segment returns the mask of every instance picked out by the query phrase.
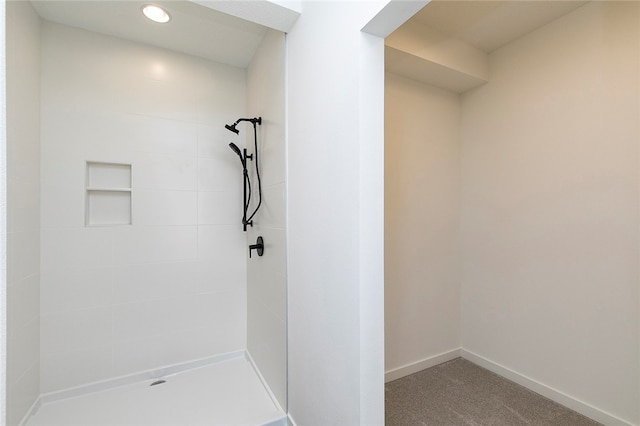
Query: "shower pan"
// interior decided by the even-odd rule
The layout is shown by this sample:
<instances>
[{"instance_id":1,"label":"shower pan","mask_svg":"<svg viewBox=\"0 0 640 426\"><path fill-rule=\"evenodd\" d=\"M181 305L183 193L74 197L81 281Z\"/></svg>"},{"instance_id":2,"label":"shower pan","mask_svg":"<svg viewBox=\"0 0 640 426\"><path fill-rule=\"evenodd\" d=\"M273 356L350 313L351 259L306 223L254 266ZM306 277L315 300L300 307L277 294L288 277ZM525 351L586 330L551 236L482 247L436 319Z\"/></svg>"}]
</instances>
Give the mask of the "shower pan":
<instances>
[{"instance_id":1,"label":"shower pan","mask_svg":"<svg viewBox=\"0 0 640 426\"><path fill-rule=\"evenodd\" d=\"M231 358L166 376L161 380L141 379L91 392L63 395L61 399L43 397L43 405L27 422L25 426L49 426L53 425L76 426L122 426L126 425L145 426L218 425L259 426L286 426L282 411L274 405L266 394L262 384L247 359L241 356Z\"/></svg>"}]
</instances>

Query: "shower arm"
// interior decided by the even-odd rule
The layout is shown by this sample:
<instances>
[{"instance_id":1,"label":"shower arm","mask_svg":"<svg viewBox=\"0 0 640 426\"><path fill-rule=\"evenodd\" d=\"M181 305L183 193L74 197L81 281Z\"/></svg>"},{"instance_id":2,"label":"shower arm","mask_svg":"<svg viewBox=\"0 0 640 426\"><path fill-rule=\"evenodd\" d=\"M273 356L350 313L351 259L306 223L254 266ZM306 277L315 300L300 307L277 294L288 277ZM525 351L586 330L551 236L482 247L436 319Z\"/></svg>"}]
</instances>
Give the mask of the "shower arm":
<instances>
[{"instance_id":1,"label":"shower arm","mask_svg":"<svg viewBox=\"0 0 640 426\"><path fill-rule=\"evenodd\" d=\"M257 125L261 125L262 123L262 118L260 117L255 117L253 118L241 118L237 120L234 124L235 125L239 124L241 122L251 122L255 127L256 123Z\"/></svg>"}]
</instances>

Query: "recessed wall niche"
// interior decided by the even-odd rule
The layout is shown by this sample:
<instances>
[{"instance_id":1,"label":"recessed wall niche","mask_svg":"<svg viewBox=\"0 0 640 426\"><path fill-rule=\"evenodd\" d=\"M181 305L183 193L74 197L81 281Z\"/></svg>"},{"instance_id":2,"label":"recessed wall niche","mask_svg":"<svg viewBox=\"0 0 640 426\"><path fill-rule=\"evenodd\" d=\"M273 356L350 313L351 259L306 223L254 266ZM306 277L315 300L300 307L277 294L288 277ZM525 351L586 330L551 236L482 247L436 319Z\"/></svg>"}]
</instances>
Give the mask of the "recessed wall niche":
<instances>
[{"instance_id":1,"label":"recessed wall niche","mask_svg":"<svg viewBox=\"0 0 640 426\"><path fill-rule=\"evenodd\" d=\"M95 162L87 161L86 166L85 224L85 226L101 226L128 225L132 224L131 201L132 191L131 168L130 164Z\"/></svg>"}]
</instances>

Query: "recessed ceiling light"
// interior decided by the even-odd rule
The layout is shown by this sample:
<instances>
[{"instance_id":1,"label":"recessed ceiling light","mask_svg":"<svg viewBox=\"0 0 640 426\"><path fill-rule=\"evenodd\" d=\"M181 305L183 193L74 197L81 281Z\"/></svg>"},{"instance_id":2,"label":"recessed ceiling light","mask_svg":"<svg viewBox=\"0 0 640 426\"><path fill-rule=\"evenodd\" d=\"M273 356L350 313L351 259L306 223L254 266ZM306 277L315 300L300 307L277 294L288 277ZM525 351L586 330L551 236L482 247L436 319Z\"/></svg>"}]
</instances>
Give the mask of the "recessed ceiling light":
<instances>
[{"instance_id":1,"label":"recessed ceiling light","mask_svg":"<svg viewBox=\"0 0 640 426\"><path fill-rule=\"evenodd\" d=\"M142 11L145 16L149 19L155 22L161 23L165 23L170 20L170 16L165 10L158 6L149 4L143 6Z\"/></svg>"}]
</instances>

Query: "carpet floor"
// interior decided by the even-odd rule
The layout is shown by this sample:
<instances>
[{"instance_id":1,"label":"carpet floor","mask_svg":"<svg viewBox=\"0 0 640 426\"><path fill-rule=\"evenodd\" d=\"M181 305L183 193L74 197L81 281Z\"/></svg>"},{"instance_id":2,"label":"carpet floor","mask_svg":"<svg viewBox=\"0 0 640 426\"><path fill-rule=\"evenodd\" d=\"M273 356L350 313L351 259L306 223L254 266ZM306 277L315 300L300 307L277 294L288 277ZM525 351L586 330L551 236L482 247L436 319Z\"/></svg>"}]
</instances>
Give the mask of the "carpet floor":
<instances>
[{"instance_id":1,"label":"carpet floor","mask_svg":"<svg viewBox=\"0 0 640 426\"><path fill-rule=\"evenodd\" d=\"M519 385L461 358L453 360L388 383L385 387L386 426L555 426L595 426L600 424Z\"/></svg>"}]
</instances>

